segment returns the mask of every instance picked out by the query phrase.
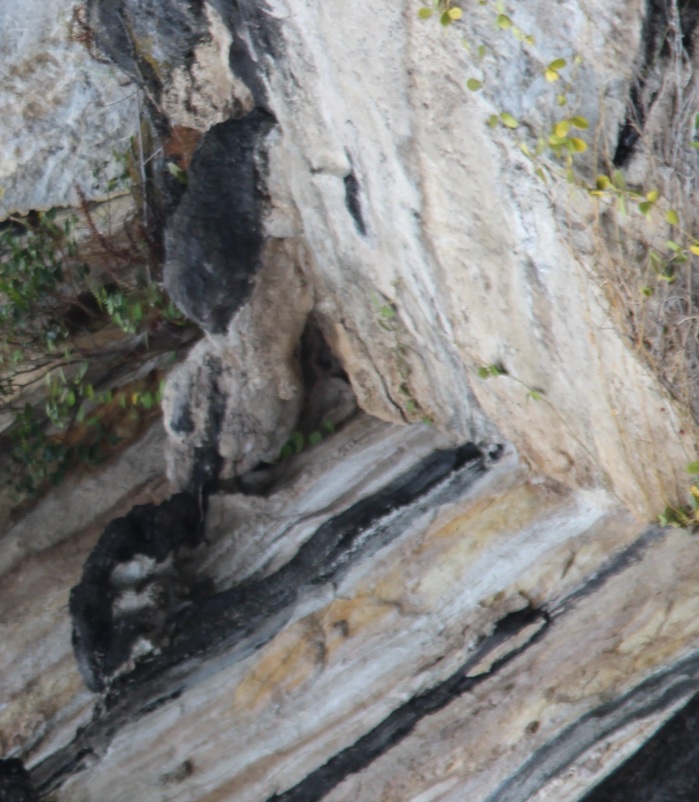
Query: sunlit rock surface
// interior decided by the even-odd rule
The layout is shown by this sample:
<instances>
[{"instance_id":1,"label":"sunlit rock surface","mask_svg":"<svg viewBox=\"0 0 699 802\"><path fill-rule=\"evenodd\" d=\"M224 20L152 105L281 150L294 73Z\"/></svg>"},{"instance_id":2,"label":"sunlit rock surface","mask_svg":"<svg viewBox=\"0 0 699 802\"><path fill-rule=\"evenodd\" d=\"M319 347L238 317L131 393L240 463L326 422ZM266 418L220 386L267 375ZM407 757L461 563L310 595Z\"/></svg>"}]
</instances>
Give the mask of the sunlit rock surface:
<instances>
[{"instance_id":1,"label":"sunlit rock surface","mask_svg":"<svg viewBox=\"0 0 699 802\"><path fill-rule=\"evenodd\" d=\"M477 66L454 31L417 19L417 3L325 5L294 0L188 3L93 0L85 17L97 43L144 89L154 130L163 140L152 165L171 183L181 179L166 208L166 258L176 298L209 332L170 376L165 403L167 442L160 427L98 469L84 472L10 520L3 535L1 746L5 755L22 757L42 798L56 802L151 800L270 802L447 800L455 802L682 802L695 796L696 701L699 679L696 539L647 523L685 491L685 464L696 456L697 427L625 338L609 290L617 258L608 211L572 187L542 184L506 129L487 127L489 114L505 109L520 120L523 141L552 122L541 64L582 52L575 111L587 117L601 153L641 183L648 163L626 126L633 73L648 66L641 91L652 93L658 75L646 64L661 13L656 3L535 3L510 9L517 24L535 36L536 51L522 51L479 5L455 30L487 45L487 66L499 77L490 97L463 88ZM170 602L151 647L131 656L98 696L85 690L72 653L67 599L102 532L135 505L161 502L182 486L195 493L207 518L204 540L188 562L198 593ZM328 427L310 412L320 381L342 382L348 409L363 410ZM51 159L30 187L50 205ZM244 152L226 153L226 131L247 131ZM217 175L200 167L220 145L224 164ZM663 132L658 109L646 119L646 138ZM278 451L295 433L298 455L281 461ZM688 66L695 15L686 13ZM57 188L76 181L66 161ZM497 365L500 376L479 377L483 365ZM323 346L308 348L309 330Z\"/></svg>"}]
</instances>

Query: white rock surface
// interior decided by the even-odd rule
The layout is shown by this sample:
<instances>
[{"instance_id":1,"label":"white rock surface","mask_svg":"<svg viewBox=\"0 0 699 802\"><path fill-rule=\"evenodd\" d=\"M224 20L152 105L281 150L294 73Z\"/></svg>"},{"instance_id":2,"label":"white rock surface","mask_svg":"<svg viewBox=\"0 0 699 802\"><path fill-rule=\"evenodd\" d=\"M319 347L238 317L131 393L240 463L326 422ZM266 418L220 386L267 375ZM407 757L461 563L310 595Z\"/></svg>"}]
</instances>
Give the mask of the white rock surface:
<instances>
[{"instance_id":1,"label":"white rock surface","mask_svg":"<svg viewBox=\"0 0 699 802\"><path fill-rule=\"evenodd\" d=\"M35 0L20 5L9 0L0 0L0 127L3 142L0 160L0 220L11 214L23 214L32 209L43 210L56 206L76 206L79 202L76 185L91 199L104 199L108 180L124 170L113 153L125 154L139 123L139 105L134 86L112 66L93 59L85 46L71 39L71 31L79 33L79 26L73 18L74 10L80 15L80 5L66 0L49 4Z\"/></svg>"}]
</instances>

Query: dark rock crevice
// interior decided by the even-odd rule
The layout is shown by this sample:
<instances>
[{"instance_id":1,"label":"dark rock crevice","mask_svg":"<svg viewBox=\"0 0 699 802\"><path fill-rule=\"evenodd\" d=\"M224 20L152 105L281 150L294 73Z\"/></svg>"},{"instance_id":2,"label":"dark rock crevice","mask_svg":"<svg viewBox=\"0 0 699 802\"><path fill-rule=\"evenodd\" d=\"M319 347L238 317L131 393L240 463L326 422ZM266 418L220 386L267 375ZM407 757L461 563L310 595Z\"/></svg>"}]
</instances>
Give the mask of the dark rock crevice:
<instances>
[{"instance_id":1,"label":"dark rock crevice","mask_svg":"<svg viewBox=\"0 0 699 802\"><path fill-rule=\"evenodd\" d=\"M677 712L634 754L593 790L584 796L581 802L661 802L686 802L699 798L699 694L695 694L688 703Z\"/></svg>"}]
</instances>

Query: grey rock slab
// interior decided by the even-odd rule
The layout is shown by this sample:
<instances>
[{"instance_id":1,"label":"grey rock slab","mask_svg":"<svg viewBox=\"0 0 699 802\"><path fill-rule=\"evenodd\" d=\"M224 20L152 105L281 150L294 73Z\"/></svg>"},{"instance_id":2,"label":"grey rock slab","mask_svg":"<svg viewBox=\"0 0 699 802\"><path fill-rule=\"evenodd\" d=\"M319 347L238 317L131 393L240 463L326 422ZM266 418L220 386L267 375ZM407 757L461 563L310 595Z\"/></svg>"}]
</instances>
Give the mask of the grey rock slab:
<instances>
[{"instance_id":1,"label":"grey rock slab","mask_svg":"<svg viewBox=\"0 0 699 802\"><path fill-rule=\"evenodd\" d=\"M66 0L49 4L34 0L21 5L4 0L0 3L0 29L3 33L0 49L0 128L3 147L0 157L0 218L58 206L78 206L77 184L89 199L105 199L107 181L124 170L112 152L124 153L139 124L139 109L134 85L111 65L96 61L82 44L71 40L71 32L80 30L72 14L81 12L79 6Z\"/></svg>"},{"instance_id":2,"label":"grey rock slab","mask_svg":"<svg viewBox=\"0 0 699 802\"><path fill-rule=\"evenodd\" d=\"M500 678L542 647L549 660L562 649L551 635L564 629L547 609L563 603L640 534L641 527L598 494L572 494L556 486L529 483L511 455L455 497L439 502L439 494L403 523L400 533L366 558L349 564L335 583L304 591L284 618L251 650L227 650L202 662L177 699L162 702L151 714L124 723L95 764L67 780L57 791L57 799L137 797L145 800L159 798L162 776L170 776L187 761L192 771L169 790L175 800L234 792L239 800L283 799L288 789L300 788L298 799L318 798L303 790L321 767L356 746L373 731L411 705L419 712L413 725L395 745L390 737L367 767L353 758L358 773L347 798L384 799L385 788L358 792L357 788L374 788L374 767L385 766L422 791L422 771L406 771L400 750L414 748L427 759L438 747L425 748L435 734L419 737L425 727L487 693ZM585 712L585 701L567 708L553 698L538 709L543 732L553 734ZM482 788L495 784L499 775L490 771L492 740L483 730L483 753L473 752L472 766L483 766ZM462 672L469 691L440 707L430 695ZM522 700L511 740L519 743L519 730L535 719ZM586 650L582 626L574 643L593 661L596 648ZM326 793L340 793L342 777L335 777ZM503 715L493 702L487 704L495 723ZM449 745L447 723L438 732ZM545 688L532 679L534 695ZM529 676L525 670L519 681L526 688ZM559 720L559 704L568 715ZM473 719L465 711L457 720Z\"/></svg>"}]
</instances>

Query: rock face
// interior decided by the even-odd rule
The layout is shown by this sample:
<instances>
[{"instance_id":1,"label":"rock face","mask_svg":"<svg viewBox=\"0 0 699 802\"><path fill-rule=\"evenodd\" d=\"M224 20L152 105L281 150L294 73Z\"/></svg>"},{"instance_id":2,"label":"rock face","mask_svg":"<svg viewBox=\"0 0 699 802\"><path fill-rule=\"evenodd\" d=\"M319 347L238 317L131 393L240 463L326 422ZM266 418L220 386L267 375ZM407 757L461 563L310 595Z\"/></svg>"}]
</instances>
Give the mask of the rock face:
<instances>
[{"instance_id":1,"label":"rock face","mask_svg":"<svg viewBox=\"0 0 699 802\"><path fill-rule=\"evenodd\" d=\"M138 127L138 98L133 85L92 46L84 6L63 0L48 7L40 1L18 5L7 0L0 1L0 28L4 33L0 47L0 114L2 119L3 149L0 158L0 218L58 206L76 206L80 202L76 187L80 187L90 200L105 197L107 181L123 172L123 167L114 156L114 151L123 155Z\"/></svg>"},{"instance_id":2,"label":"rock face","mask_svg":"<svg viewBox=\"0 0 699 802\"><path fill-rule=\"evenodd\" d=\"M205 336L170 374L164 400L168 489L155 467L134 449L91 479L105 494L89 511L78 512L79 487L49 495L4 535L2 747L6 755L23 757L40 796L55 802L150 800L541 802L690 799L697 795L694 765L699 671L696 540L647 522L682 495L699 439L691 397L694 302L677 276L691 278L693 165L685 126L694 109L695 12L658 3L529 3L497 13L480 5L444 19L419 19L417 3L219 2L92 0L85 13L95 42L143 89L144 107L163 147L153 159L154 186L166 189L167 284L179 305L205 329ZM675 246L649 273L637 254L665 247L670 235ZM616 213L624 201L652 214L646 224ZM70 650L69 607L79 668ZM579 165L566 182L567 154ZM539 136L552 153L535 155ZM658 186L658 196L627 187ZM668 340L675 325L681 352Z\"/></svg>"}]
</instances>

